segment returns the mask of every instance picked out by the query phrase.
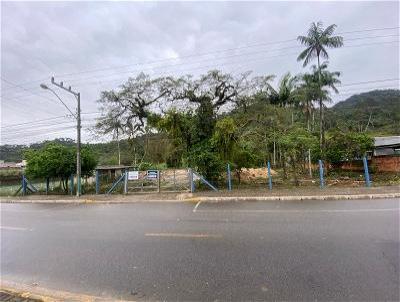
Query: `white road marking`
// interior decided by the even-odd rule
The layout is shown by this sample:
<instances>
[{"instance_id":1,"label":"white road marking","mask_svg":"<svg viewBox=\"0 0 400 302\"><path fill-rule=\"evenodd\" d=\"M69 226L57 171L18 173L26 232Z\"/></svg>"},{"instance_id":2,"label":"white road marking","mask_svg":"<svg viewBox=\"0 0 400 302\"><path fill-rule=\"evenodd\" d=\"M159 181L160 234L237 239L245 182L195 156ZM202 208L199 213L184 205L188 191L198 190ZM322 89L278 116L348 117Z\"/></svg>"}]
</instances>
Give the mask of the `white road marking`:
<instances>
[{"instance_id":1,"label":"white road marking","mask_svg":"<svg viewBox=\"0 0 400 302\"><path fill-rule=\"evenodd\" d=\"M145 236L150 237L166 237L185 238L219 238L223 237L221 235L209 234L197 234L179 233L146 233Z\"/></svg>"},{"instance_id":2,"label":"white road marking","mask_svg":"<svg viewBox=\"0 0 400 302\"><path fill-rule=\"evenodd\" d=\"M198 210L197 209L201 203L201 201L199 201L195 206L193 209L193 213L194 213Z\"/></svg>"},{"instance_id":3,"label":"white road marking","mask_svg":"<svg viewBox=\"0 0 400 302\"><path fill-rule=\"evenodd\" d=\"M19 231L33 231L33 229L18 227L4 226L0 226L0 229L4 230Z\"/></svg>"},{"instance_id":4,"label":"white road marking","mask_svg":"<svg viewBox=\"0 0 400 302\"><path fill-rule=\"evenodd\" d=\"M400 209L400 208L385 208L383 209L345 209L317 210L264 210L260 209L256 210L234 210L236 209L230 210L223 209L221 210L197 210L196 212L220 212L243 213L345 213L350 212L348 213L367 212L388 212L399 211Z\"/></svg>"}]
</instances>

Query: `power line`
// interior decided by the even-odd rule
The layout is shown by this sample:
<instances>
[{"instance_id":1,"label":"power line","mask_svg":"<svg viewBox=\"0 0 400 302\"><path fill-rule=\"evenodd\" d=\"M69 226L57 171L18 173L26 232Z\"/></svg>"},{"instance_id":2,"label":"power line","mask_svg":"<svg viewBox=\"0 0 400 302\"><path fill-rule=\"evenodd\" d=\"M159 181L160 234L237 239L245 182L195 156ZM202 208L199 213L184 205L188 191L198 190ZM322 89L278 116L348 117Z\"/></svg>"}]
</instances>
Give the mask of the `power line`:
<instances>
[{"instance_id":1,"label":"power line","mask_svg":"<svg viewBox=\"0 0 400 302\"><path fill-rule=\"evenodd\" d=\"M42 95L35 93L30 90L27 89L20 85L16 84L13 83L7 80L2 77L0 77L1 80L10 85L16 87L25 91L31 94L42 98L49 101L56 103L53 99L48 98Z\"/></svg>"},{"instance_id":2,"label":"power line","mask_svg":"<svg viewBox=\"0 0 400 302\"><path fill-rule=\"evenodd\" d=\"M347 84L339 85L337 85L343 87L347 86L350 86L366 84L382 82L393 81L399 81L400 79L398 78L391 78L387 79L374 80L359 82L355 82Z\"/></svg>"},{"instance_id":3,"label":"power line","mask_svg":"<svg viewBox=\"0 0 400 302\"><path fill-rule=\"evenodd\" d=\"M282 54L271 56L259 58L251 60L247 60L246 62L253 61L263 61L267 59L275 57L286 56L296 54L294 53L285 53L287 54ZM399 41L390 41L388 42L371 43L367 43L356 45L351 45L346 47L358 47L363 46L378 45L390 43L395 43ZM196 68L192 68L186 70L195 70L207 68L216 68L212 65L208 65L210 66L203 66ZM82 86L92 85L95 84L100 84L98 83L100 82L97 81L93 82L88 82L81 85ZM220 65L223 65L222 66L235 64L242 63L240 62L228 62ZM160 66L156 68L168 67L171 67L184 65L186 64L174 64L176 65L166 66ZM102 81L102 83L107 83L117 81L119 81L119 77L118 79L114 79L107 81ZM236 56L252 54L255 54L254 51L253 53L249 53L237 55L233 55ZM203 61L193 62L189 64L200 63L204 61L204 60ZM262 51L260 52L255 52L258 53L265 53ZM175 70L178 71L183 71L181 70ZM117 73L117 75L119 74L121 73ZM105 76L108 77L110 76Z\"/></svg>"},{"instance_id":4,"label":"power line","mask_svg":"<svg viewBox=\"0 0 400 302\"><path fill-rule=\"evenodd\" d=\"M64 122L56 123L32 126L29 128L28 129L24 128L18 128L10 130L6 130L8 131L4 134L6 136L11 134L22 133L28 133L32 132L53 130L55 128L53 127L58 127L64 125L74 125L74 121L66 121ZM96 120L83 120L86 122L93 122Z\"/></svg>"},{"instance_id":5,"label":"power line","mask_svg":"<svg viewBox=\"0 0 400 302\"><path fill-rule=\"evenodd\" d=\"M6 124L1 126L0 128L4 128L16 126L29 124L33 124L44 121L52 120L62 118L68 118L71 116L67 115L61 115L63 116L59 116L48 118L42 119L30 121L22 123L12 124ZM82 113L80 114L85 115L98 114L102 112L88 112L86 113Z\"/></svg>"},{"instance_id":6,"label":"power line","mask_svg":"<svg viewBox=\"0 0 400 302\"><path fill-rule=\"evenodd\" d=\"M136 72L140 72L144 70L165 69L163 68L184 66L190 64L197 64L217 60L223 60L238 57L252 55L262 54L270 52L302 48L302 46L293 46L287 47L277 49L265 50L244 53L236 54L231 55L218 58L208 59L186 63L173 64L169 65L150 67L142 69L138 69L118 72L111 74L100 76L92 76L84 78L73 80L69 82L73 83L77 83L88 80L93 79L102 79L120 75L121 74L127 74ZM361 47L363 46L378 45L399 42L397 41L390 41L388 42L383 42L367 43L355 45L344 46L343 48ZM271 56L263 57L266 58L277 57L291 55L295 53L289 53L287 54L279 54ZM223 65L230 65L229 61L228 63L222 64ZM87 85L87 83L82 83L81 86ZM336 50L340 50L340 48Z\"/></svg>"},{"instance_id":7,"label":"power line","mask_svg":"<svg viewBox=\"0 0 400 302\"><path fill-rule=\"evenodd\" d=\"M51 128L46 129L49 131L43 132L43 129L34 129L26 131L17 131L9 134L3 135L1 136L2 140L10 140L25 137L41 136L46 135L55 131L60 132L65 132L75 128L77 127L72 125L70 126L64 126L56 128L51 127ZM88 129L96 125L92 124L85 124L81 126L84 129Z\"/></svg>"},{"instance_id":8,"label":"power line","mask_svg":"<svg viewBox=\"0 0 400 302\"><path fill-rule=\"evenodd\" d=\"M44 128L45 131L48 127L55 126L57 126L67 124L73 124L77 121L73 120L65 121L53 121L43 122L38 124L26 125L21 125L13 127L8 128L7 132L5 133L11 133L15 131L29 131L31 130ZM87 119L83 119L82 121L86 122L95 121L98 119L96 118L89 118ZM2 131L4 131L3 128Z\"/></svg>"},{"instance_id":9,"label":"power line","mask_svg":"<svg viewBox=\"0 0 400 302\"><path fill-rule=\"evenodd\" d=\"M236 50L257 47L285 43L289 42L296 41L295 37L294 39L290 39L286 40L271 42L251 44L244 46L237 47L212 51L208 52L201 53L197 53L186 55L181 56L177 58L168 58L150 61L140 62L133 64L94 69L91 69L78 72L61 74L58 76L68 76L87 73L102 71L112 69L119 69L128 67L136 65L140 65L151 64L173 60L182 59L199 56L202 56L217 53ZM386 27L384 28L378 28L366 29L351 31L339 32L336 34L344 34L364 32L378 31L398 29L399 27ZM46 78L41 79L22 83L21 85L24 85L41 81L46 80Z\"/></svg>"},{"instance_id":10,"label":"power line","mask_svg":"<svg viewBox=\"0 0 400 302\"><path fill-rule=\"evenodd\" d=\"M177 58L169 58L163 59L144 62L133 64L97 69L88 70L84 71L66 74L58 75L61 76L68 76L80 74L85 73L101 71L112 69L116 69L129 67L133 65L141 65L157 63L172 60L183 59L187 58L192 57L202 56L212 54L236 50L270 45L286 43L295 41L298 39L294 38L295 39L290 39L272 42L260 43L252 44L244 46L237 47L207 52L188 55L181 56ZM339 33L337 34L343 34L361 32L365 31L366 32L382 30L398 29L399 27L389 27L387 28L379 28L363 30L359 30L351 32L351 31ZM357 39L363 39L361 38L354 38ZM368 37L363 37L366 38ZM375 37L370 37L373 38ZM347 39L350 40L352 39Z\"/></svg>"},{"instance_id":11,"label":"power line","mask_svg":"<svg viewBox=\"0 0 400 302\"><path fill-rule=\"evenodd\" d=\"M394 27L379 28L367 29L351 31L338 32L337 34L342 34L355 33L362 32L379 31L388 30L399 29L400 27L398 26Z\"/></svg>"},{"instance_id":12,"label":"power line","mask_svg":"<svg viewBox=\"0 0 400 302\"><path fill-rule=\"evenodd\" d=\"M144 69L139 70L134 70L119 72L114 74L101 76L93 76L82 79L74 80L70 82L77 82L86 80L94 78L108 78L113 76L117 76L123 74L143 71ZM198 64L203 62L212 61L211 59L204 60L186 63L175 64L164 66L158 66L146 69L161 69L171 67L178 67L183 66L189 64ZM334 50L340 50L344 48L360 47L365 46L379 45L386 44L397 43L400 41L394 41L369 43L354 45L347 46ZM212 60L219 60L234 57L238 57L247 55L260 54L265 53L265 51L258 51L256 52L240 54L237 54L225 57L215 58ZM295 55L298 53L284 53L286 54L273 55L251 60L247 60L246 62L253 61L262 61L266 59L284 56ZM191 68L185 69L188 71L211 68L217 68L213 65L209 65L207 66L202 66L195 68ZM100 81L103 83L101 84L114 82L119 81L125 77L125 76L105 81ZM82 87L100 83L97 80L92 82L80 83L81 88ZM243 62L227 62L225 63L220 63L219 66L223 66L235 64L240 64ZM301 46L291 47L292 48L297 48ZM279 50L283 50L281 49L276 49L273 51ZM183 71L181 70L174 70L177 71Z\"/></svg>"},{"instance_id":13,"label":"power line","mask_svg":"<svg viewBox=\"0 0 400 302\"><path fill-rule=\"evenodd\" d=\"M271 56L265 56L261 58L251 59L247 59L246 62L264 61L273 58L287 56L295 55L298 53L291 52L293 53L288 53L275 55ZM180 72L216 68L214 64L213 65L201 66L193 68L183 69L185 70L178 69L172 71ZM397 43L400 41L389 41L391 42L368 43L356 45L347 46L346 48L366 46L379 45L393 43ZM241 64L244 62L227 62L225 63L219 63L219 67L223 66ZM104 83L109 83L117 81L121 81L125 76L105 81L101 81L104 86ZM79 86L87 86L97 84L99 84L99 80L90 82L83 83ZM134 71L125 72L117 73L112 76L118 75L124 73L129 73ZM196 63L206 62L204 61L197 61ZM171 65L171 67L177 66L179 65ZM157 69L162 67L152 68ZM104 76L106 78L111 76ZM256 52L259 53L265 53L263 52ZM238 54L233 56L239 56ZM342 50L340 49L334 49L337 50ZM171 70L168 71L171 72ZM100 77L95 77L98 78Z\"/></svg>"},{"instance_id":14,"label":"power line","mask_svg":"<svg viewBox=\"0 0 400 302\"><path fill-rule=\"evenodd\" d=\"M49 118L37 120L22 123L12 124L6 124L1 126L1 128L13 127L16 126L29 124L33 124L44 121L52 120L62 118L66 118L66 115L62 115L64 116L60 116Z\"/></svg>"}]
</instances>

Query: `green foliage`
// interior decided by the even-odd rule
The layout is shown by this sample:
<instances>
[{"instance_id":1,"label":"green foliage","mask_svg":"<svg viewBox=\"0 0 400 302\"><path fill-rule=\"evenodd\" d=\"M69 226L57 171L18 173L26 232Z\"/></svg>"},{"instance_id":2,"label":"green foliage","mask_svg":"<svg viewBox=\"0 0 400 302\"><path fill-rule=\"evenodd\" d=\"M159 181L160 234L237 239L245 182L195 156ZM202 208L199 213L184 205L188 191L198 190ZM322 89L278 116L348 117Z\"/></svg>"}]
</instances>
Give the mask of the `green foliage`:
<instances>
[{"instance_id":1,"label":"green foliage","mask_svg":"<svg viewBox=\"0 0 400 302\"><path fill-rule=\"evenodd\" d=\"M359 159L364 156L367 151L372 150L374 142L373 138L366 133L347 132L337 131L333 131L329 136L327 143L326 159L333 164L348 160Z\"/></svg>"},{"instance_id":2,"label":"green foliage","mask_svg":"<svg viewBox=\"0 0 400 302\"><path fill-rule=\"evenodd\" d=\"M218 180L222 172L225 168L225 162L221 160L216 151L211 145L211 143L207 141L204 141L193 146L188 156L190 166L194 168L207 179L214 180Z\"/></svg>"},{"instance_id":3,"label":"green foliage","mask_svg":"<svg viewBox=\"0 0 400 302\"><path fill-rule=\"evenodd\" d=\"M26 173L28 177L37 178L60 178L64 179L69 177L74 172L75 168L75 161L74 154L70 148L54 143L50 143L52 144L45 145L42 149L38 150L30 150L25 153L26 161L27 159Z\"/></svg>"},{"instance_id":4,"label":"green foliage","mask_svg":"<svg viewBox=\"0 0 400 302\"><path fill-rule=\"evenodd\" d=\"M337 48L343 46L343 37L339 36L332 36L336 28L336 24L333 24L324 29L322 22L316 22L318 23L313 22L310 27L308 31L307 36L298 36L297 40L307 48L299 54L297 61L303 61L303 68L313 59L317 58L319 62L320 57L327 59L329 58L327 48Z\"/></svg>"},{"instance_id":5,"label":"green foliage","mask_svg":"<svg viewBox=\"0 0 400 302\"><path fill-rule=\"evenodd\" d=\"M199 107L196 110L195 115L193 119L194 127L195 130L193 134L193 140L196 144L204 140L210 139L212 137L216 121L216 117L213 105L211 101L208 97L204 97L200 103Z\"/></svg>"},{"instance_id":6,"label":"green foliage","mask_svg":"<svg viewBox=\"0 0 400 302\"><path fill-rule=\"evenodd\" d=\"M390 90L376 90L355 95L352 96L330 108L327 113L327 123L332 127L337 127L344 131L356 131L361 132L366 131L377 136L382 135L400 135L400 90L388 89Z\"/></svg>"},{"instance_id":7,"label":"green foliage","mask_svg":"<svg viewBox=\"0 0 400 302\"><path fill-rule=\"evenodd\" d=\"M317 146L318 142L316 137L309 132L302 128L294 127L278 139L278 142L284 150L283 154L284 153L287 158L294 164L295 162L299 163L303 162L306 155L309 149L313 149Z\"/></svg>"},{"instance_id":8,"label":"green foliage","mask_svg":"<svg viewBox=\"0 0 400 302\"><path fill-rule=\"evenodd\" d=\"M239 171L243 168L248 168L253 166L260 162L260 158L259 154L256 149L252 144L252 142L248 142L243 140L235 144L233 148L232 156L230 160L231 166L232 164L232 169Z\"/></svg>"},{"instance_id":9,"label":"green foliage","mask_svg":"<svg viewBox=\"0 0 400 302\"><path fill-rule=\"evenodd\" d=\"M399 90L377 91L355 96L327 110L327 122L320 132L315 132L314 104L318 101L322 104L330 99L330 91L336 91L340 73L329 71L326 62L313 67L310 73L294 76L286 73L274 89L269 82L275 77L266 75L250 78L248 72L238 77L217 71L211 71L197 78L189 76L180 78L152 78L143 74L129 80L117 91L102 92L100 101L104 114L97 125L99 133L112 134L117 141L106 143L92 144L90 149L82 149L82 175L90 176L98 160L102 164L117 164L121 158L121 164L138 166L142 170L170 167L191 167L212 180L217 180L225 169L228 161L236 172L245 167L264 166L267 161L276 162L275 168L282 168L286 177L289 167L297 180L297 174L306 169L308 150L311 150L312 161L327 157L332 163L359 157L366 151L372 149L372 140L366 133L398 134L400 121L399 110ZM50 144L30 146L1 146L11 158L17 158L25 148L28 161L27 173L33 177L56 177L65 179L76 171L74 142L70 140L59 140L60 144ZM319 147L317 137L325 130L329 132L326 153ZM310 61L315 54L310 51L307 55ZM314 29L322 35L321 29L318 24ZM322 112L316 123L324 119Z\"/></svg>"},{"instance_id":10,"label":"green foliage","mask_svg":"<svg viewBox=\"0 0 400 302\"><path fill-rule=\"evenodd\" d=\"M25 154L26 160L27 160L26 173L28 177L37 178L57 178L66 179L71 175L76 173L76 154L75 149L55 143L50 143L38 150L27 150ZM97 161L93 152L87 148L82 148L81 153L81 159L82 167L81 165L82 176L90 176L97 164Z\"/></svg>"},{"instance_id":11,"label":"green foliage","mask_svg":"<svg viewBox=\"0 0 400 302\"><path fill-rule=\"evenodd\" d=\"M269 99L271 104L278 105L284 107L289 106L293 106L296 102L296 86L298 81L297 77L292 77L290 73L286 73L281 79L278 85L278 89L276 90L271 87L270 90L270 94Z\"/></svg>"},{"instance_id":12,"label":"green foliage","mask_svg":"<svg viewBox=\"0 0 400 302\"><path fill-rule=\"evenodd\" d=\"M232 117L221 118L216 124L215 129L211 141L211 143L219 152L221 159L226 161L232 159L232 155L234 152L235 145L237 141L237 127Z\"/></svg>"},{"instance_id":13,"label":"green foliage","mask_svg":"<svg viewBox=\"0 0 400 302\"><path fill-rule=\"evenodd\" d=\"M92 149L88 147L85 147L81 149L81 175L84 176L92 176L93 172L96 167L98 163L96 156ZM75 155L75 151L74 149L74 153Z\"/></svg>"}]
</instances>

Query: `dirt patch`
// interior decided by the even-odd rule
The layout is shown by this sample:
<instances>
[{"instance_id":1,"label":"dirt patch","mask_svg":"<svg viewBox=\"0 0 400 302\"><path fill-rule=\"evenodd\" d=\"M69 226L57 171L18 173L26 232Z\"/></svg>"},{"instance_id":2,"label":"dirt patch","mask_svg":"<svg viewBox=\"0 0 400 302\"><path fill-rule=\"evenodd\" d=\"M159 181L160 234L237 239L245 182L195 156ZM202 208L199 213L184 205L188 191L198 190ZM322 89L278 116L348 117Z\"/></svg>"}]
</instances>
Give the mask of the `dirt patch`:
<instances>
[{"instance_id":1,"label":"dirt patch","mask_svg":"<svg viewBox=\"0 0 400 302\"><path fill-rule=\"evenodd\" d=\"M245 168L241 170L240 175L241 180L245 182L251 182L262 179L264 180L268 177L268 173L266 168ZM278 174L275 170L271 169L271 175L274 176Z\"/></svg>"}]
</instances>

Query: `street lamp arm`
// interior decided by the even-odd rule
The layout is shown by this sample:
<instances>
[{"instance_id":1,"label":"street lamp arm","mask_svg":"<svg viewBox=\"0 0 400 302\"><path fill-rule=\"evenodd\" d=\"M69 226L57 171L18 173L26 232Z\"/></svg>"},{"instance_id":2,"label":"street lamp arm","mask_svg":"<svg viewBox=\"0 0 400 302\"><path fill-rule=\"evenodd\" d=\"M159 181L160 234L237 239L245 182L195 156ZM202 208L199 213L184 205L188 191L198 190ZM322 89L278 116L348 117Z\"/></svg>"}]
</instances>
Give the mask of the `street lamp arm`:
<instances>
[{"instance_id":1,"label":"street lamp arm","mask_svg":"<svg viewBox=\"0 0 400 302\"><path fill-rule=\"evenodd\" d=\"M81 194L81 120L80 97L80 92L72 91L71 87L66 88L63 86L63 82L57 83L54 81L54 77L51 78L51 83L56 86L63 89L72 94L76 97L77 103L77 111L75 115L56 93L56 92L44 84L39 85L41 88L50 90L59 100L65 107L75 118L77 122L77 155L76 159L77 161L76 170L77 186L76 195L78 198Z\"/></svg>"}]
</instances>

